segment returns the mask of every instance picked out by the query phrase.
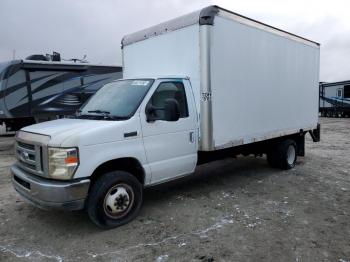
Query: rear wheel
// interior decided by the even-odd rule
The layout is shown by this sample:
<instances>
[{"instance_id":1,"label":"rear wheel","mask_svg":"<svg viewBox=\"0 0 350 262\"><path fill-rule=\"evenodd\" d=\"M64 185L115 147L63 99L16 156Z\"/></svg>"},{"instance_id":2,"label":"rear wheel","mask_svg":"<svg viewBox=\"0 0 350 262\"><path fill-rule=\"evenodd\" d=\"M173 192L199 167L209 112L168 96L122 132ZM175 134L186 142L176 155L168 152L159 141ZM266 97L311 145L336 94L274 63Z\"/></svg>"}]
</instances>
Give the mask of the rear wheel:
<instances>
[{"instance_id":1,"label":"rear wheel","mask_svg":"<svg viewBox=\"0 0 350 262\"><path fill-rule=\"evenodd\" d=\"M291 139L287 139L275 145L267 155L267 160L271 167L275 167L280 168L284 170L287 170L292 168L295 166L297 158L297 146L295 141Z\"/></svg>"},{"instance_id":2,"label":"rear wheel","mask_svg":"<svg viewBox=\"0 0 350 262\"><path fill-rule=\"evenodd\" d=\"M294 167L296 162L297 157L296 146L295 142L293 141L290 143L289 143L285 149L286 150L285 163L282 163L282 165L286 168L284 169L289 169ZM284 152L285 151L281 152L284 153Z\"/></svg>"},{"instance_id":3,"label":"rear wheel","mask_svg":"<svg viewBox=\"0 0 350 262\"><path fill-rule=\"evenodd\" d=\"M102 228L112 228L120 226L129 222L136 217L141 208L143 197L143 189L141 183L130 173L123 171L114 171L102 175L92 186L87 203L87 209L90 219L97 225Z\"/></svg>"}]
</instances>

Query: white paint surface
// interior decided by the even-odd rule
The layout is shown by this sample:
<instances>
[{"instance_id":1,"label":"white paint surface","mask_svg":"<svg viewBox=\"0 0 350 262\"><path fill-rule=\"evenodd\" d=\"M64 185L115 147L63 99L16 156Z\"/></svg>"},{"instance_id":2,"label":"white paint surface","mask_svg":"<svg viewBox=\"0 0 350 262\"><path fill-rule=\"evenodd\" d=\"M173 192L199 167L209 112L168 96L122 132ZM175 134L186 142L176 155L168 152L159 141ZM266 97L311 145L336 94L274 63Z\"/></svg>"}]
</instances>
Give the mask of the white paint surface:
<instances>
[{"instance_id":1,"label":"white paint surface","mask_svg":"<svg viewBox=\"0 0 350 262\"><path fill-rule=\"evenodd\" d=\"M272 136L278 136L286 132L297 132L301 129L316 127L318 119L318 81L319 59L319 48L266 31L225 18L217 16L213 28L211 42L211 76L213 123L213 137L216 148L234 141L240 141L244 144Z\"/></svg>"},{"instance_id":2,"label":"white paint surface","mask_svg":"<svg viewBox=\"0 0 350 262\"><path fill-rule=\"evenodd\" d=\"M210 67L200 64L199 47L203 44L199 38L199 24L193 25L146 39L124 47L124 74L126 78L148 75L185 75L190 77L197 108L202 121L210 121L204 111L200 113L202 86L199 75L201 71L210 68L211 87L212 111L213 126L212 130L200 130L203 139L212 137L204 136L204 132L212 132L214 148L218 149L242 144L246 144L271 138L299 132L300 128L306 131L317 127L318 117L319 47L315 44L282 33L278 34L271 28L260 27L225 17L215 16L214 24L211 28L210 45Z\"/></svg>"},{"instance_id":3,"label":"white paint surface","mask_svg":"<svg viewBox=\"0 0 350 262\"><path fill-rule=\"evenodd\" d=\"M171 121L161 121L147 122L145 111L148 103L156 89L163 81L167 82L172 80L170 79L166 79L162 80L157 80L149 93L144 100L140 108L140 118L144 149L146 154L148 163L152 173L152 183L158 183L191 173L194 171L197 160L197 143L196 143L198 123L197 122L196 111L191 93L191 88L188 81L184 81L184 84L187 96L189 116L173 122ZM190 133L193 133L194 140L190 142Z\"/></svg>"},{"instance_id":4,"label":"white paint surface","mask_svg":"<svg viewBox=\"0 0 350 262\"><path fill-rule=\"evenodd\" d=\"M189 76L191 81L192 86L197 104L197 108L199 111L199 97L200 89L199 76L200 72L199 49L199 25L195 24L172 32L167 33L125 46L123 50L123 78L129 78L147 76L159 76L180 75Z\"/></svg>"}]
</instances>

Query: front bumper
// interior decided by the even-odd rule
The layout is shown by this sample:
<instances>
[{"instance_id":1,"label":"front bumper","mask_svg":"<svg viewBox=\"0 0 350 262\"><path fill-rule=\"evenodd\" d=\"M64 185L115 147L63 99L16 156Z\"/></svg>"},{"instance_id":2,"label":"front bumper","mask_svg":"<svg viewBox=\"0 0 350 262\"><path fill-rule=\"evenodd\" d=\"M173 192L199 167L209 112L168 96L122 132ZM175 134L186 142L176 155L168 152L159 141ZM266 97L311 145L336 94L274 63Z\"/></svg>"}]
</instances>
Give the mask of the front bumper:
<instances>
[{"instance_id":1,"label":"front bumper","mask_svg":"<svg viewBox=\"0 0 350 262\"><path fill-rule=\"evenodd\" d=\"M15 165L11 166L12 180L13 185L16 191L32 204L43 209L52 209L79 210L84 208L85 200L87 197L90 183L90 179L86 179L75 181L64 181L50 180L26 173L21 169Z\"/></svg>"}]
</instances>

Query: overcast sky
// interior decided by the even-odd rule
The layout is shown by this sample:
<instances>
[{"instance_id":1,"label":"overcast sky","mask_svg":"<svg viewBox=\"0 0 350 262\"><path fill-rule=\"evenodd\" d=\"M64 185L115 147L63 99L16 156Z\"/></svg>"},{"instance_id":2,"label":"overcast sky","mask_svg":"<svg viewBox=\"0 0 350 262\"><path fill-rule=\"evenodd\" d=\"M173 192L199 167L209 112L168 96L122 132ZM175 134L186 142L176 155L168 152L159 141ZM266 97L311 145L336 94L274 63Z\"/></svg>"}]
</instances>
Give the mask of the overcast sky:
<instances>
[{"instance_id":1,"label":"overcast sky","mask_svg":"<svg viewBox=\"0 0 350 262\"><path fill-rule=\"evenodd\" d=\"M289 1L267 0L261 1L235 0L191 0L131 0L125 1L117 0L0 0L0 61L12 59L14 49L16 51L16 58L22 58L35 53L50 53L54 51L60 52L63 58L81 58L86 54L89 61L94 63L121 64L121 56L120 43L122 36L201 8L208 5L215 4L241 14L321 43L321 81L337 81L350 79L350 4L345 0L322 1L310 0L297 0Z\"/></svg>"}]
</instances>

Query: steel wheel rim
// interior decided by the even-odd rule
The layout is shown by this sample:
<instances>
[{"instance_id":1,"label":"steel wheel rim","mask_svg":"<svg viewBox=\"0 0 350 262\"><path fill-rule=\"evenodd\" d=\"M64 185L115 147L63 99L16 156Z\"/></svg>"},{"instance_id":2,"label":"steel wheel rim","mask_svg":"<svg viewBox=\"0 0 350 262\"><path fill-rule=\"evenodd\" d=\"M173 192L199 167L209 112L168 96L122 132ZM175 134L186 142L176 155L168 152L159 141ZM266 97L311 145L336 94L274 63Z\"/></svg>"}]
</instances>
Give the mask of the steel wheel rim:
<instances>
[{"instance_id":1,"label":"steel wheel rim","mask_svg":"<svg viewBox=\"0 0 350 262\"><path fill-rule=\"evenodd\" d=\"M110 188L105 196L103 204L104 211L107 216L114 219L123 217L124 216L128 214L132 207L134 202L134 193L132 189L129 185L125 184L117 184Z\"/></svg>"},{"instance_id":2,"label":"steel wheel rim","mask_svg":"<svg viewBox=\"0 0 350 262\"><path fill-rule=\"evenodd\" d=\"M293 145L289 145L288 147L287 154L287 162L289 165L293 165L295 160L296 153L295 151L295 147Z\"/></svg>"}]
</instances>

